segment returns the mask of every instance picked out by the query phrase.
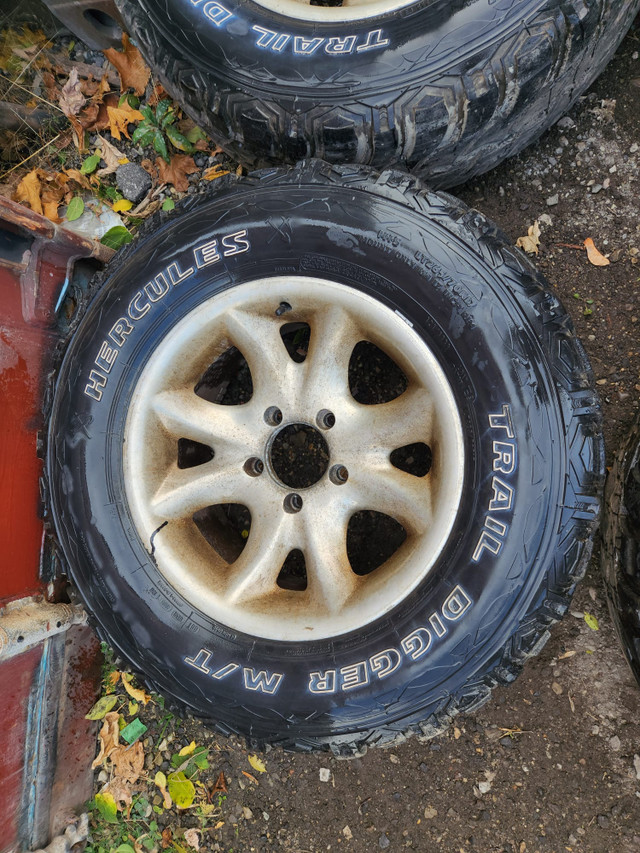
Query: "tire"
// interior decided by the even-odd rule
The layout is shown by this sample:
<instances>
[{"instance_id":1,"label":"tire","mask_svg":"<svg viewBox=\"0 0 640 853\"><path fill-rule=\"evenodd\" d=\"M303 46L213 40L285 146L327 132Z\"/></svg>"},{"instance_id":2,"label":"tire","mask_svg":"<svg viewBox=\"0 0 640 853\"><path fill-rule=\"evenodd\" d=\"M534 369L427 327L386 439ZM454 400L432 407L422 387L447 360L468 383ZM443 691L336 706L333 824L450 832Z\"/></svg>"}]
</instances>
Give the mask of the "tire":
<instances>
[{"instance_id":1,"label":"tire","mask_svg":"<svg viewBox=\"0 0 640 853\"><path fill-rule=\"evenodd\" d=\"M412 170L436 187L451 187L488 170L525 147L562 116L605 67L640 7L640 0L526 0L466 0L404 3L400 0L370 0L357 6L331 7L284 0L116 0L131 33L163 85L220 147L249 168L316 157L331 163L358 162L379 168L396 164ZM363 17L352 20L356 8Z\"/></svg>"},{"instance_id":2,"label":"tire","mask_svg":"<svg viewBox=\"0 0 640 853\"><path fill-rule=\"evenodd\" d=\"M187 199L179 215L158 214L134 245L119 253L73 335L60 370L51 413L47 465L53 520L69 572L101 632L150 684L227 733L240 732L255 743L356 754L371 744L390 744L413 730L431 737L457 713L479 707L495 684L510 682L547 639L549 626L564 613L590 551L603 477L601 418L587 359L564 310L527 259L479 214L449 196L433 193L406 174L312 163L220 181L212 197ZM284 561L291 549L303 552L306 566ZM297 439L309 449L291 461Z\"/></svg>"},{"instance_id":3,"label":"tire","mask_svg":"<svg viewBox=\"0 0 640 853\"><path fill-rule=\"evenodd\" d=\"M637 681L640 686L640 419L639 415L617 456L607 479L606 498L603 528L602 562L609 608L627 660Z\"/></svg>"}]
</instances>

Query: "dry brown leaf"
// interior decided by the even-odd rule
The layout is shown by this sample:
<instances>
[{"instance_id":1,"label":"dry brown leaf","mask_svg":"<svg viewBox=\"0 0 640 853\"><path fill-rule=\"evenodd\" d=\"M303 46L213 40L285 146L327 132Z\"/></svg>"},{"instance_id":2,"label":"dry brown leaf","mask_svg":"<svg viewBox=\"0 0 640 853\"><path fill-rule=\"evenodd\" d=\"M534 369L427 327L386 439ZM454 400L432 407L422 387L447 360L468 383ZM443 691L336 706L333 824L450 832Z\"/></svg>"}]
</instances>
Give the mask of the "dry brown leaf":
<instances>
[{"instance_id":1,"label":"dry brown leaf","mask_svg":"<svg viewBox=\"0 0 640 853\"><path fill-rule=\"evenodd\" d=\"M116 670L112 671L107 678L108 683L112 686L115 686L118 682L120 678L120 672Z\"/></svg>"},{"instance_id":2,"label":"dry brown leaf","mask_svg":"<svg viewBox=\"0 0 640 853\"><path fill-rule=\"evenodd\" d=\"M527 253L537 255L539 251L540 237L540 230L538 220L535 220L532 226L529 227L527 235L519 237L516 242L516 247L521 248Z\"/></svg>"},{"instance_id":3,"label":"dry brown leaf","mask_svg":"<svg viewBox=\"0 0 640 853\"><path fill-rule=\"evenodd\" d=\"M591 237L584 240L584 245L586 249L589 262L593 265L598 266L606 266L610 264L610 260L600 253L596 247Z\"/></svg>"},{"instance_id":4,"label":"dry brown leaf","mask_svg":"<svg viewBox=\"0 0 640 853\"><path fill-rule=\"evenodd\" d=\"M147 99L147 104L150 106L156 106L162 100L170 97L161 84L156 81L153 86L152 91L150 95Z\"/></svg>"},{"instance_id":5,"label":"dry brown leaf","mask_svg":"<svg viewBox=\"0 0 640 853\"><path fill-rule=\"evenodd\" d=\"M74 181L84 189L91 190L92 188L91 184L87 176L82 174L79 170L71 168L64 170L64 176ZM61 181L63 178L63 174L58 177Z\"/></svg>"},{"instance_id":6,"label":"dry brown leaf","mask_svg":"<svg viewBox=\"0 0 640 853\"><path fill-rule=\"evenodd\" d=\"M195 850L199 850L200 846L200 836L199 831L193 828L190 828L185 831L184 835L184 839L190 847L194 848Z\"/></svg>"},{"instance_id":7,"label":"dry brown leaf","mask_svg":"<svg viewBox=\"0 0 640 853\"><path fill-rule=\"evenodd\" d=\"M120 52L114 48L110 48L104 51L105 55L118 71L121 81L121 87L123 91L132 88L137 96L144 94L151 73L138 50L130 41L126 33L123 33L122 41L124 50Z\"/></svg>"},{"instance_id":8,"label":"dry brown leaf","mask_svg":"<svg viewBox=\"0 0 640 853\"><path fill-rule=\"evenodd\" d=\"M144 690L133 687L130 681L133 679L133 675L129 673L122 673L122 682L126 691L133 699L146 705L151 699L150 695L146 694Z\"/></svg>"},{"instance_id":9,"label":"dry brown leaf","mask_svg":"<svg viewBox=\"0 0 640 853\"><path fill-rule=\"evenodd\" d=\"M214 785L211 790L211 794L219 792L223 793L227 793L227 786L225 776L223 771L221 771L218 776Z\"/></svg>"},{"instance_id":10,"label":"dry brown leaf","mask_svg":"<svg viewBox=\"0 0 640 853\"><path fill-rule=\"evenodd\" d=\"M151 177L154 184L155 185L158 179L158 171L155 165L148 159L146 158L141 161L140 165Z\"/></svg>"},{"instance_id":11,"label":"dry brown leaf","mask_svg":"<svg viewBox=\"0 0 640 853\"><path fill-rule=\"evenodd\" d=\"M42 170L34 169L25 176L20 182L13 197L15 201L22 203L27 203L33 211L43 215L43 209L40 196L41 192L41 180Z\"/></svg>"},{"instance_id":12,"label":"dry brown leaf","mask_svg":"<svg viewBox=\"0 0 640 853\"><path fill-rule=\"evenodd\" d=\"M114 799L119 810L128 812L132 804L132 795L128 784L121 779L114 778L102 789L101 793L109 793Z\"/></svg>"},{"instance_id":13,"label":"dry brown leaf","mask_svg":"<svg viewBox=\"0 0 640 853\"><path fill-rule=\"evenodd\" d=\"M98 142L100 147L102 160L105 162L106 166L100 169L95 173L99 178L114 173L121 164L121 161L126 160L125 155L107 140L98 134Z\"/></svg>"},{"instance_id":14,"label":"dry brown leaf","mask_svg":"<svg viewBox=\"0 0 640 853\"><path fill-rule=\"evenodd\" d=\"M172 833L171 829L169 827L165 827L162 832L162 840L161 845L164 850L172 846L173 842Z\"/></svg>"},{"instance_id":15,"label":"dry brown leaf","mask_svg":"<svg viewBox=\"0 0 640 853\"><path fill-rule=\"evenodd\" d=\"M69 117L77 115L86 103L86 100L82 92L80 83L78 79L78 73L76 68L72 68L67 81L63 87L60 94L59 103L60 108L65 115Z\"/></svg>"},{"instance_id":16,"label":"dry brown leaf","mask_svg":"<svg viewBox=\"0 0 640 853\"><path fill-rule=\"evenodd\" d=\"M113 711L106 714L99 734L100 746L100 750L98 755L92 764L92 770L103 763L118 746L119 736L119 731L118 720L119 716L118 712Z\"/></svg>"},{"instance_id":17,"label":"dry brown leaf","mask_svg":"<svg viewBox=\"0 0 640 853\"><path fill-rule=\"evenodd\" d=\"M178 192L186 192L189 186L187 175L197 172L198 168L190 155L178 154L171 158L170 164L168 164L161 158L156 159L156 165L158 169L160 182L172 184Z\"/></svg>"},{"instance_id":18,"label":"dry brown leaf","mask_svg":"<svg viewBox=\"0 0 640 853\"><path fill-rule=\"evenodd\" d=\"M132 784L137 781L143 770L144 766L144 751L141 741L137 741L130 747L120 745L110 753L110 758L114 766L115 777L122 779L125 782Z\"/></svg>"},{"instance_id":19,"label":"dry brown leaf","mask_svg":"<svg viewBox=\"0 0 640 853\"><path fill-rule=\"evenodd\" d=\"M107 110L111 135L117 140L121 140L121 134L129 139L128 124L140 121L144 119L143 115L140 111L132 109L127 102L123 102L122 106L118 107L107 106Z\"/></svg>"}]
</instances>

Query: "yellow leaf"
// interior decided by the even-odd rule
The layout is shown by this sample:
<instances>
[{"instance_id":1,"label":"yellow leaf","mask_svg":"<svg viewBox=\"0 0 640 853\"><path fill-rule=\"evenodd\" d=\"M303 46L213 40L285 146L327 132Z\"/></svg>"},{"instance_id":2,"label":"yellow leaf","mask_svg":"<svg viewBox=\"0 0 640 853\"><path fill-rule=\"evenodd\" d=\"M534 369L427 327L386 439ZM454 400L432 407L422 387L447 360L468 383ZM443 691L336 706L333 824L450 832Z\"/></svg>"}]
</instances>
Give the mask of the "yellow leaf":
<instances>
[{"instance_id":1,"label":"yellow leaf","mask_svg":"<svg viewBox=\"0 0 640 853\"><path fill-rule=\"evenodd\" d=\"M526 252L530 254L538 254L540 231L538 220L535 220L532 226L529 227L527 235L519 237L516 242L516 247L521 248Z\"/></svg>"},{"instance_id":2,"label":"yellow leaf","mask_svg":"<svg viewBox=\"0 0 640 853\"><path fill-rule=\"evenodd\" d=\"M610 260L599 252L591 238L584 239L584 245L587 252L588 259L592 265L601 266L605 266L610 264Z\"/></svg>"},{"instance_id":3,"label":"yellow leaf","mask_svg":"<svg viewBox=\"0 0 640 853\"><path fill-rule=\"evenodd\" d=\"M258 756L254 754L248 755L248 760L253 769L263 774L267 770L266 766L262 760L258 758Z\"/></svg>"},{"instance_id":4,"label":"yellow leaf","mask_svg":"<svg viewBox=\"0 0 640 853\"><path fill-rule=\"evenodd\" d=\"M166 775L162 771L158 771L155 776L154 781L156 785L160 788L166 788L167 782Z\"/></svg>"},{"instance_id":5,"label":"yellow leaf","mask_svg":"<svg viewBox=\"0 0 640 853\"><path fill-rule=\"evenodd\" d=\"M26 202L35 213L44 214L40 197L41 187L40 173L37 169L31 171L22 179L15 192L14 199L19 202Z\"/></svg>"},{"instance_id":6,"label":"yellow leaf","mask_svg":"<svg viewBox=\"0 0 640 853\"><path fill-rule=\"evenodd\" d=\"M215 165L205 170L202 176L205 180L210 181L214 180L223 176L229 174L229 170L224 169L221 164L215 164Z\"/></svg>"},{"instance_id":7,"label":"yellow leaf","mask_svg":"<svg viewBox=\"0 0 640 853\"><path fill-rule=\"evenodd\" d=\"M585 612L584 615L584 619L586 623L590 629L595 631L599 630L599 624L597 618L589 613Z\"/></svg>"},{"instance_id":8,"label":"yellow leaf","mask_svg":"<svg viewBox=\"0 0 640 853\"><path fill-rule=\"evenodd\" d=\"M133 123L144 119L143 115L140 111L132 109L125 101L122 107L117 107L107 106L107 111L111 134L115 139L120 140L122 133L125 137L130 138L128 130L129 123Z\"/></svg>"},{"instance_id":9,"label":"yellow leaf","mask_svg":"<svg viewBox=\"0 0 640 853\"><path fill-rule=\"evenodd\" d=\"M122 673L122 679L123 685L126 691L131 697L133 699L146 705L150 701L151 697L142 690L134 687L130 683L133 678L133 675L126 673Z\"/></svg>"},{"instance_id":10,"label":"yellow leaf","mask_svg":"<svg viewBox=\"0 0 640 853\"><path fill-rule=\"evenodd\" d=\"M113 204L113 210L116 212L125 212L131 209L133 205L131 201L123 198L117 201Z\"/></svg>"},{"instance_id":11,"label":"yellow leaf","mask_svg":"<svg viewBox=\"0 0 640 853\"><path fill-rule=\"evenodd\" d=\"M128 702L128 708L129 716L134 716L138 713L139 707L138 703L132 700Z\"/></svg>"},{"instance_id":12,"label":"yellow leaf","mask_svg":"<svg viewBox=\"0 0 640 853\"><path fill-rule=\"evenodd\" d=\"M179 751L178 756L184 756L189 755L194 752L196 745L195 741L192 741L189 745L184 747Z\"/></svg>"},{"instance_id":13,"label":"yellow leaf","mask_svg":"<svg viewBox=\"0 0 640 853\"><path fill-rule=\"evenodd\" d=\"M123 165L129 163L129 159L126 157L122 157L118 159L118 163L121 165Z\"/></svg>"}]
</instances>

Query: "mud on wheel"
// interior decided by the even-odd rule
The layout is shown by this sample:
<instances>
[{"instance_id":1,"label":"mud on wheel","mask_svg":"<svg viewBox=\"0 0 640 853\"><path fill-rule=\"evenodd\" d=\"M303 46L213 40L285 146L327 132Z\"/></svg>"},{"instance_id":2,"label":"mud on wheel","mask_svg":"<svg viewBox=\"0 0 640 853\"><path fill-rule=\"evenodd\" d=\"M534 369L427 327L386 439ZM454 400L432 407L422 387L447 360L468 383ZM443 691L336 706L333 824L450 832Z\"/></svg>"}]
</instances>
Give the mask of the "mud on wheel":
<instances>
[{"instance_id":1,"label":"mud on wheel","mask_svg":"<svg viewBox=\"0 0 640 853\"><path fill-rule=\"evenodd\" d=\"M448 196L428 191L405 174L310 163L221 182L215 195L186 201L179 215L161 214L115 259L73 336L59 374L50 425L48 471L55 526L69 572L101 632L155 687L225 731L296 749L330 748L347 755L416 731L431 736L456 713L479 706L495 683L510 681L547 638L549 625L563 614L589 553L603 469L599 411L586 358L564 311L535 270L483 217Z\"/></svg>"}]
</instances>

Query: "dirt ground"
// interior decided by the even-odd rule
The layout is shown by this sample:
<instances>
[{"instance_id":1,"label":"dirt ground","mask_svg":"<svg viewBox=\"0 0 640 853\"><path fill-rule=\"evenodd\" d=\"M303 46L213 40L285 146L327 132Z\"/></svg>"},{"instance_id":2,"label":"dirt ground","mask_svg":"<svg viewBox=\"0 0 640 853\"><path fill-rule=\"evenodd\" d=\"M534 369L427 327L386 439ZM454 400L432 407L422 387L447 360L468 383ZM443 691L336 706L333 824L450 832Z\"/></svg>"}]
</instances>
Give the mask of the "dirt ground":
<instances>
[{"instance_id":1,"label":"dirt ground","mask_svg":"<svg viewBox=\"0 0 640 853\"><path fill-rule=\"evenodd\" d=\"M502 853L630 853L640 850L640 693L625 663L606 608L597 542L593 559L565 620L554 628L550 642L513 685L495 691L490 701L475 714L458 718L456 727L440 738L422 743L415 737L392 751L372 750L363 757L346 762L327 755L299 755L273 750L262 756L267 772L259 773L249 765L246 747L235 739L223 739L194 722L171 719L158 708L149 714L145 750L148 769L159 767L172 750L193 740L211 750L205 780L215 780L223 771L228 789L219 799L218 827L201 835L201 850L241 853L276 850L303 853L413 849L423 851ZM640 219L640 26L637 22L602 77L565 118L524 154L454 192L497 222L514 242L538 219L541 229L540 252L536 260L569 310L590 357L602 397L608 465L631 423L640 398ZM200 826L195 816L158 815L159 830ZM588 237L612 260L607 267L591 266L581 243ZM585 611L597 617L599 629L594 631L584 620Z\"/></svg>"}]
</instances>

